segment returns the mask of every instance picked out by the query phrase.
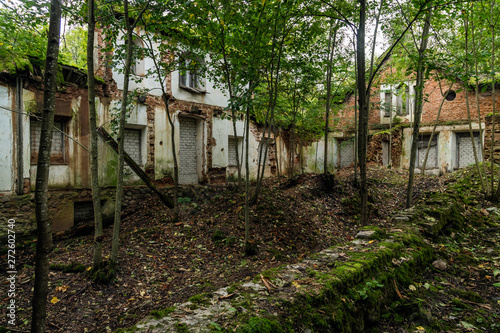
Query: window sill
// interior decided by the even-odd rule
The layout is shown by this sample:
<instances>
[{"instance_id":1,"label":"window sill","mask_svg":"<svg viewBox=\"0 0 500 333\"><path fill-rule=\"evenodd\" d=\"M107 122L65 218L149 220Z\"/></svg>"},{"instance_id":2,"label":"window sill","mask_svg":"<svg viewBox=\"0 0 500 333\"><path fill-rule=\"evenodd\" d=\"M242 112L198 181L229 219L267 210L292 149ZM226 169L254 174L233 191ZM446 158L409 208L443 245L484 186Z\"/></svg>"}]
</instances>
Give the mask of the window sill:
<instances>
[{"instance_id":1,"label":"window sill","mask_svg":"<svg viewBox=\"0 0 500 333\"><path fill-rule=\"evenodd\" d=\"M179 88L186 90L192 93L199 94L206 94L207 92L206 90L202 90L197 88L190 87L180 84L179 83Z\"/></svg>"},{"instance_id":2,"label":"window sill","mask_svg":"<svg viewBox=\"0 0 500 333\"><path fill-rule=\"evenodd\" d=\"M70 164L67 162L50 162L49 166L67 166ZM31 162L30 165L33 166L37 166L37 162Z\"/></svg>"}]
</instances>

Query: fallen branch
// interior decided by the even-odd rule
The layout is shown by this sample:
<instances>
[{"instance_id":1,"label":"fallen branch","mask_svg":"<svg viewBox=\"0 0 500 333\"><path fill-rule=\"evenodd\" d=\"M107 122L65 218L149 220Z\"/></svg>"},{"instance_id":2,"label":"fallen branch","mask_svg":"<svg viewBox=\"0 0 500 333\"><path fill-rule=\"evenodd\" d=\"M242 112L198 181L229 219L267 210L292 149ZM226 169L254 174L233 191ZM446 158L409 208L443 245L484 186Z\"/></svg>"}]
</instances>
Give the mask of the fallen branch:
<instances>
[{"instance_id":1,"label":"fallen branch","mask_svg":"<svg viewBox=\"0 0 500 333\"><path fill-rule=\"evenodd\" d=\"M264 278L262 274L260 275L261 279L268 290L270 292L272 291L272 287L273 288L277 289L277 287L269 281L266 280L266 278Z\"/></svg>"},{"instance_id":2,"label":"fallen branch","mask_svg":"<svg viewBox=\"0 0 500 333\"><path fill-rule=\"evenodd\" d=\"M396 292L400 299L403 299L403 297L400 292L397 286L395 279L393 280Z\"/></svg>"},{"instance_id":3,"label":"fallen branch","mask_svg":"<svg viewBox=\"0 0 500 333\"><path fill-rule=\"evenodd\" d=\"M126 152L124 152L124 157L125 161L128 165L145 184L155 193L168 208L174 208L174 203L171 198L166 196L157 189L152 183L148 176ZM104 128L100 127L99 126L98 131L99 134L104 140L114 151L118 153L118 144Z\"/></svg>"}]
</instances>

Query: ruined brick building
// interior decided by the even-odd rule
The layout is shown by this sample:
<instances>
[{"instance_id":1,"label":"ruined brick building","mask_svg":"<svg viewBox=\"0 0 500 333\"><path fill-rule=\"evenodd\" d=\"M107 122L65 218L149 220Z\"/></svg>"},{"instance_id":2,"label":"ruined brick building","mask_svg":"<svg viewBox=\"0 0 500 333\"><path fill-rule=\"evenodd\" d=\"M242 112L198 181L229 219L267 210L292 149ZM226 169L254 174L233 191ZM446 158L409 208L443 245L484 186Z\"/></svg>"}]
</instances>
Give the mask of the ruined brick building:
<instances>
[{"instance_id":1,"label":"ruined brick building","mask_svg":"<svg viewBox=\"0 0 500 333\"><path fill-rule=\"evenodd\" d=\"M145 94L139 96L127 120L125 135L125 149L135 162L158 184L172 184L174 152L179 159L179 182L184 185L225 183L234 178L237 169L235 142L238 146L240 164L243 159L244 120L237 120L237 132L235 136L231 121L222 117L228 104L227 92L219 90L210 79L189 71L174 71L165 78L167 93L171 96L170 113L174 124L176 151L171 148L171 130L158 83L145 73L153 66L152 59L145 58L134 63L130 89L143 89ZM35 65L34 72L0 73L0 199L0 214L6 218L16 218L26 231L31 231L35 223L30 194L34 188L35 182L38 141L40 133L39 115L43 97L41 71ZM93 216L90 187L90 161L87 149L90 145L86 73L70 66L62 66L56 105L49 185L53 203L54 231L62 230L72 226L75 222ZM420 168L439 107L444 98L442 110L427 162L427 169L435 173L448 172L472 163L474 159L471 153L472 142L468 133L467 111L464 94L469 94L471 114L477 115L475 93L456 83L448 92L446 82L427 81L425 88L428 100L424 105L418 155ZM384 165L407 168L409 163L411 130L408 125L413 121L414 81L385 84L382 80L372 91L370 119L369 161ZM324 163L324 141L289 144L286 133L271 135L265 178L276 174L279 169L284 176L291 165L290 155L298 172L322 172ZM339 123L329 137L328 169L332 171L352 165L355 157L354 132L354 96L349 96L344 104ZM124 76L116 69L108 66L96 47L96 74L99 78L97 95L98 125L110 130L114 109L120 104ZM101 139L99 145L100 181L105 190L103 195L105 210L111 212L118 160L117 154ZM251 122L249 142L249 170L251 179L256 177L262 133L262 128ZM485 115L492 111L491 90L480 93L481 121L473 120L474 139L477 144L484 141ZM128 167L125 173L125 183L132 188L143 183ZM500 93L497 97L497 111L500 107Z\"/></svg>"},{"instance_id":2,"label":"ruined brick building","mask_svg":"<svg viewBox=\"0 0 500 333\"><path fill-rule=\"evenodd\" d=\"M475 162L472 140L470 136L466 94L468 98L474 140L479 160L483 160L480 147L484 144L488 155L491 126L491 122L484 121L493 110L492 88L481 89L476 102L475 87L466 87L460 82L452 84L447 80L433 80L425 81L424 93L425 99L423 107L417 152L417 172L421 172L432 132L435 131L430 145L425 172L431 174L441 174L465 167ZM371 91L369 122L370 139L368 147L368 161L382 165L405 168L409 168L415 100L415 81L410 79L394 83L384 82L384 75ZM339 168L354 164L354 105L355 97L352 95L347 98L339 115L340 121L334 134L334 150L333 163ZM500 92L496 91L496 111L500 111Z\"/></svg>"},{"instance_id":3,"label":"ruined brick building","mask_svg":"<svg viewBox=\"0 0 500 333\"><path fill-rule=\"evenodd\" d=\"M127 119L125 134L125 150L132 158L152 179L160 184L171 184L173 175L173 153L177 155L179 163L179 182L183 185L207 184L220 183L232 178L237 172L235 143L238 143L240 164L243 158L244 122L240 120L236 123L237 131L235 136L231 121L222 117L228 104L227 94L216 87L210 78L206 78L193 71L182 72L174 71L165 79L167 92L171 96L170 113L174 125L176 151L172 152L171 129L162 99L159 83L145 73L154 65L152 59L146 58L134 63L130 90L140 89L147 93L138 96ZM2 72L0 78L0 166L3 170L0 174L0 213L7 218L18 218L24 221L27 231L34 227L34 214L28 194L34 190L40 126L40 113L43 97L41 69L35 66L33 71L13 73ZM78 219L91 216L90 165L88 148L90 144L88 101L86 86L86 72L63 64L56 100L55 117L49 183L50 195L57 198L54 209L54 230L67 229ZM95 47L95 65L98 82L96 103L98 116L98 125L112 132L111 125L115 111L120 104L123 85L123 76L118 69L108 66L100 49ZM101 138L99 144L100 181L103 187L112 190L116 184L118 156ZM258 155L262 130L251 122L249 142L251 178L256 178ZM141 185L142 181L126 166L124 183L128 186ZM273 139L265 175L269 176L276 171ZM104 205L112 205L112 195L105 191ZM101 34L97 44L104 43Z\"/></svg>"}]
</instances>

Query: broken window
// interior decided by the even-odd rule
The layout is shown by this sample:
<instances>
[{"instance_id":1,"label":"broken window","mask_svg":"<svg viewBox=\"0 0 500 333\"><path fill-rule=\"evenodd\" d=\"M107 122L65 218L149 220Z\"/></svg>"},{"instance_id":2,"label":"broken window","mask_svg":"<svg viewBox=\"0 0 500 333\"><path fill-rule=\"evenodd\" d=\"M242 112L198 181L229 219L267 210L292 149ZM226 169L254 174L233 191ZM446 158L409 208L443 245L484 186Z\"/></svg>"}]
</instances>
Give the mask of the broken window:
<instances>
[{"instance_id":1,"label":"broken window","mask_svg":"<svg viewBox=\"0 0 500 333\"><path fill-rule=\"evenodd\" d=\"M131 65L131 72L133 75L140 76L145 76L144 59L143 48L144 48L143 44L140 38L138 37L134 37L133 40L134 56L132 60L133 62Z\"/></svg>"},{"instance_id":2,"label":"broken window","mask_svg":"<svg viewBox=\"0 0 500 333\"><path fill-rule=\"evenodd\" d=\"M392 92L385 92L384 95L384 117L389 117L391 116L392 106Z\"/></svg>"},{"instance_id":3,"label":"broken window","mask_svg":"<svg viewBox=\"0 0 500 333\"><path fill-rule=\"evenodd\" d=\"M201 78L200 68L202 63L202 60L198 58L191 59L188 55L184 55L180 57L179 64L179 87L183 88L192 92L199 93L205 92Z\"/></svg>"},{"instance_id":4,"label":"broken window","mask_svg":"<svg viewBox=\"0 0 500 333\"><path fill-rule=\"evenodd\" d=\"M54 120L54 126L52 136L52 141L50 161L51 164L67 164L67 159L66 152L67 140L66 136L63 134L66 130L66 121L62 120ZM30 133L31 155L31 164L36 164L38 160L38 155L40 143L41 129L42 122L37 119L31 119L30 124Z\"/></svg>"},{"instance_id":5,"label":"broken window","mask_svg":"<svg viewBox=\"0 0 500 333\"><path fill-rule=\"evenodd\" d=\"M403 83L398 85L385 85L381 92L382 109L384 117L391 117L393 111L398 116L407 116L411 113L412 101L414 97L414 92L410 89L410 85Z\"/></svg>"},{"instance_id":6,"label":"broken window","mask_svg":"<svg viewBox=\"0 0 500 333\"><path fill-rule=\"evenodd\" d=\"M124 129L124 148L127 153L138 165L142 165L141 144L141 130L133 129Z\"/></svg>"},{"instance_id":7,"label":"broken window","mask_svg":"<svg viewBox=\"0 0 500 333\"><path fill-rule=\"evenodd\" d=\"M398 94L396 98L396 112L398 116L406 116L409 114L410 108L410 102L411 98L410 93L410 89L408 85L404 84L398 88Z\"/></svg>"},{"instance_id":8,"label":"broken window","mask_svg":"<svg viewBox=\"0 0 500 333\"><path fill-rule=\"evenodd\" d=\"M434 169L438 167L438 150L437 139L438 135L434 135L431 142L430 146L426 165L426 169ZM418 163L417 168L422 169L425 158L427 151L429 145L430 135L419 135L419 139L417 149L418 149L417 153L418 157Z\"/></svg>"}]
</instances>

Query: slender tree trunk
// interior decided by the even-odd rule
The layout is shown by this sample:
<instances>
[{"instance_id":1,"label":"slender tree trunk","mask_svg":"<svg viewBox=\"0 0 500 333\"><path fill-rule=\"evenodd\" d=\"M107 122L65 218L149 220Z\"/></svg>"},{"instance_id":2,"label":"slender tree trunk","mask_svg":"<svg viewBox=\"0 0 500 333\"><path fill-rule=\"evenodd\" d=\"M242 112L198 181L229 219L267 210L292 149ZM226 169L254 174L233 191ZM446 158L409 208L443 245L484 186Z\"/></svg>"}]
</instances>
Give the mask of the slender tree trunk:
<instances>
[{"instance_id":1,"label":"slender tree trunk","mask_svg":"<svg viewBox=\"0 0 500 333\"><path fill-rule=\"evenodd\" d=\"M35 192L35 209L37 225L37 239L35 259L35 272L34 291L32 303L33 308L31 330L32 333L40 333L45 332L47 296L48 292L49 268L49 256L52 251L52 241L51 222L49 214L48 199L48 187L53 125L54 121L55 97L57 86L58 62L60 31L61 9L61 4L59 0L51 0L49 32L45 66L44 89L44 97L42 117L42 123L38 156L36 181Z\"/></svg>"},{"instance_id":2,"label":"slender tree trunk","mask_svg":"<svg viewBox=\"0 0 500 333\"><path fill-rule=\"evenodd\" d=\"M495 1L493 0L490 6L490 13L491 13L490 17L492 21L491 26L491 41L492 45L491 46L492 50L491 61L492 88L492 102L493 124L497 123L496 122L496 92L495 85L496 81L495 74L495 40L496 22L498 22L498 18L494 19L494 15L493 11L494 9ZM499 179L495 193L493 197L493 201L498 202L500 198L500 170L499 175L498 179ZM491 160L491 164L494 165L494 154L493 156L494 149L494 145L490 148L492 149L491 156L492 156ZM494 131L492 131L492 139L494 135ZM492 174L492 178L494 178L493 173Z\"/></svg>"},{"instance_id":3,"label":"slender tree trunk","mask_svg":"<svg viewBox=\"0 0 500 333\"><path fill-rule=\"evenodd\" d=\"M245 178L246 176L245 183L245 210L244 214L245 222L245 246L249 246L250 225L249 216L249 194L250 196L249 189L250 184L249 175L249 134L250 112L250 106L247 106L246 113L245 136Z\"/></svg>"},{"instance_id":4,"label":"slender tree trunk","mask_svg":"<svg viewBox=\"0 0 500 333\"><path fill-rule=\"evenodd\" d=\"M357 33L357 82L359 102L358 150L360 170L360 183L361 221L361 225L366 225L368 221L368 206L367 171L366 169L367 157L368 121L369 111L367 100L367 95L365 73L365 31L366 9L366 0L360 0L359 25Z\"/></svg>"},{"instance_id":5,"label":"slender tree trunk","mask_svg":"<svg viewBox=\"0 0 500 333\"><path fill-rule=\"evenodd\" d=\"M24 148L23 137L23 124L24 114L22 113L23 109L23 94L22 87L23 81L22 77L18 75L16 78L16 110L18 111L16 119L17 123L16 129L17 133L16 149L17 161L17 181L16 192L19 196L24 194L24 156L23 152Z\"/></svg>"},{"instance_id":6,"label":"slender tree trunk","mask_svg":"<svg viewBox=\"0 0 500 333\"><path fill-rule=\"evenodd\" d=\"M175 128L169 108L169 97L166 93L162 83L162 89L163 93L162 96L166 110L167 117L171 130L171 146L174 165L174 222L179 221L179 204L178 200L179 196L179 168L176 151L175 138ZM157 66L158 72L159 70L159 66Z\"/></svg>"},{"instance_id":7,"label":"slender tree trunk","mask_svg":"<svg viewBox=\"0 0 500 333\"><path fill-rule=\"evenodd\" d=\"M485 153L483 141L483 133L481 116L481 112L479 100L479 80L476 80L476 89L475 93L476 101L476 106L478 119L480 140L479 139L480 144L480 148L482 159L483 157L483 162L485 161ZM475 73L476 77L479 77L478 72L478 65L476 45L475 38L475 30L473 24L473 28L471 32L473 49L475 68ZM486 168L486 163L483 163L482 164L482 170L484 177L485 181L486 195L487 197L491 195L493 188L490 189L490 184L488 180L488 176Z\"/></svg>"},{"instance_id":8,"label":"slender tree trunk","mask_svg":"<svg viewBox=\"0 0 500 333\"><path fill-rule=\"evenodd\" d=\"M358 131L359 124L358 123L358 88L357 75L355 79L354 97L355 95L354 104L354 183L356 187L358 184L358 158L359 160L358 151L359 153L358 146L359 142ZM357 58L356 56L355 63L355 73L358 73ZM353 38L353 46L355 52L357 50L355 42Z\"/></svg>"},{"instance_id":9,"label":"slender tree trunk","mask_svg":"<svg viewBox=\"0 0 500 333\"><path fill-rule=\"evenodd\" d=\"M332 67L334 49L336 40L337 28L333 26L333 22L331 22L328 42L328 55L327 74L326 81L327 91L325 107L326 108L325 123L325 133L324 156L324 169L323 171L324 175L328 175L328 145L329 123L330 113L331 91Z\"/></svg>"},{"instance_id":10,"label":"slender tree trunk","mask_svg":"<svg viewBox=\"0 0 500 333\"><path fill-rule=\"evenodd\" d=\"M128 100L129 80L132 61L133 31L135 23L131 24L129 17L128 0L124 0L124 11L126 30L126 39L127 43L126 48L126 56L123 87L121 105L121 109L119 122L118 139L118 152L119 156L118 163L118 170L116 192L115 214L114 221L111 256L111 262L113 266L117 266L118 260L119 237L120 231L123 188L124 150L124 132L126 120L127 104Z\"/></svg>"},{"instance_id":11,"label":"slender tree trunk","mask_svg":"<svg viewBox=\"0 0 500 333\"><path fill-rule=\"evenodd\" d=\"M167 120L169 124L171 131L171 144L172 154L174 165L174 174L173 178L174 182L174 198L173 202L174 214L174 222L178 221L179 217L179 206L178 199L179 187L178 178L179 170L177 157L176 153L175 134L175 128L169 108L169 104L170 96L166 93L166 89L162 77L167 76L163 72L157 60L157 56L154 52L154 44L152 39L148 33L146 33L147 44L150 52L150 57L153 61L160 86L162 93L162 99L164 103L166 112Z\"/></svg>"},{"instance_id":12,"label":"slender tree trunk","mask_svg":"<svg viewBox=\"0 0 500 333\"><path fill-rule=\"evenodd\" d=\"M476 169L480 177L481 184L483 192L487 191L486 190L484 178L481 171L478 158L476 146L474 139L472 127L472 120L470 110L469 100L467 91L465 91L466 103L466 108L469 126L469 132L471 140L475 162ZM468 41L469 24L467 19L465 19L465 25L464 23L465 33L465 58L467 59L469 54ZM465 61L465 75L468 76L468 63L469 62Z\"/></svg>"},{"instance_id":13,"label":"slender tree trunk","mask_svg":"<svg viewBox=\"0 0 500 333\"><path fill-rule=\"evenodd\" d=\"M95 95L94 62L94 41L95 31L94 0L88 0L88 29L87 52L87 71L88 93L91 150L90 157L91 167L92 195L94 211L94 223L95 227L94 234L94 245L93 268L98 269L102 262L102 240L103 236L102 213L100 194L100 188L98 172L99 168L98 163L98 140L96 112Z\"/></svg>"},{"instance_id":14,"label":"slender tree trunk","mask_svg":"<svg viewBox=\"0 0 500 333\"><path fill-rule=\"evenodd\" d=\"M425 170L426 168L428 157L431 145L432 140L434 136L439 120L442 108L446 99L444 95L443 98L438 109L438 111L435 123L433 127L426 151L426 154L423 163L422 170ZM450 86L449 91L453 86L453 82ZM468 100L466 95L467 104Z\"/></svg>"},{"instance_id":15,"label":"slender tree trunk","mask_svg":"<svg viewBox=\"0 0 500 333\"><path fill-rule=\"evenodd\" d=\"M407 189L406 208L410 208L412 203L413 188L414 180L414 174L417 156L418 142L418 137L420 125L420 121L424 100L424 55L427 45L430 27L430 22L432 15L432 8L430 8L427 13L425 19L421 42L419 50L419 55L417 67L417 73L416 84L417 88L416 95L416 101L414 111L414 117L412 141L410 161L408 186ZM421 173L425 173L424 169Z\"/></svg>"}]
</instances>

